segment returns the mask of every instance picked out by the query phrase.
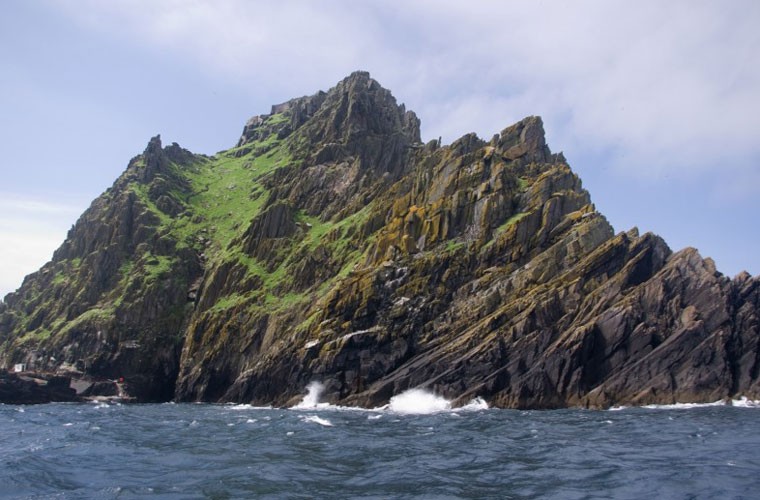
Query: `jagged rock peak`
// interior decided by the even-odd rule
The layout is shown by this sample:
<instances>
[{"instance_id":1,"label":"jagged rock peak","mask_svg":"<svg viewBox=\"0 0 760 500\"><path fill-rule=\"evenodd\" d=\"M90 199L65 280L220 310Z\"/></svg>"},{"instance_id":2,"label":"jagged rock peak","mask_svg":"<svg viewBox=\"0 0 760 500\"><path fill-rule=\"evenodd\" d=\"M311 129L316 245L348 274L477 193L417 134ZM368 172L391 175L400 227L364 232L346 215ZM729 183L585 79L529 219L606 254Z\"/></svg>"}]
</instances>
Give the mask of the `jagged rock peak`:
<instances>
[{"instance_id":1,"label":"jagged rock peak","mask_svg":"<svg viewBox=\"0 0 760 500\"><path fill-rule=\"evenodd\" d=\"M294 98L282 103L273 105L269 114L255 115L247 121L236 147L240 147L250 142L264 139L275 132L280 139L287 137L312 117L322 104L326 96L326 92L320 91L313 95ZM278 116L285 116L285 120L277 119Z\"/></svg>"},{"instance_id":2,"label":"jagged rock peak","mask_svg":"<svg viewBox=\"0 0 760 500\"><path fill-rule=\"evenodd\" d=\"M551 153L546 143L543 122L540 116L529 116L501 131L496 141L496 146L503 152L503 156L507 159L514 159L528 155L530 160L546 162L550 159ZM556 158L563 162L565 158Z\"/></svg>"},{"instance_id":3,"label":"jagged rock peak","mask_svg":"<svg viewBox=\"0 0 760 500\"><path fill-rule=\"evenodd\" d=\"M388 135L402 133L412 142L420 142L419 120L412 111L406 111L404 104L398 105L391 92L383 87L365 71L358 71L351 74L328 91L323 107L319 110L318 114L330 119L323 123L325 135L341 137L348 140L357 135Z\"/></svg>"},{"instance_id":4,"label":"jagged rock peak","mask_svg":"<svg viewBox=\"0 0 760 500\"><path fill-rule=\"evenodd\" d=\"M162 143L160 133L150 139L144 151L144 155L152 154L156 154L161 152L162 148Z\"/></svg>"},{"instance_id":5,"label":"jagged rock peak","mask_svg":"<svg viewBox=\"0 0 760 500\"><path fill-rule=\"evenodd\" d=\"M183 148L175 142L163 148L160 133L150 139L142 155L134 158L130 165L133 168L137 168L139 173L137 178L144 183L148 183L152 181L159 172L165 171L169 162L181 164L191 162L194 157L193 153Z\"/></svg>"},{"instance_id":6,"label":"jagged rock peak","mask_svg":"<svg viewBox=\"0 0 760 500\"><path fill-rule=\"evenodd\" d=\"M247 121L237 147L254 140L263 139L274 132L282 139L309 122L309 138L317 142L324 143L334 142L347 143L359 136L378 136L401 135L410 143L420 143L420 121L414 112L406 110L404 104L398 105L391 92L383 87L365 71L356 71L341 81L327 92L320 91L313 95L297 98L272 106L270 114L256 115ZM288 120L274 120L275 115L284 115Z\"/></svg>"}]
</instances>

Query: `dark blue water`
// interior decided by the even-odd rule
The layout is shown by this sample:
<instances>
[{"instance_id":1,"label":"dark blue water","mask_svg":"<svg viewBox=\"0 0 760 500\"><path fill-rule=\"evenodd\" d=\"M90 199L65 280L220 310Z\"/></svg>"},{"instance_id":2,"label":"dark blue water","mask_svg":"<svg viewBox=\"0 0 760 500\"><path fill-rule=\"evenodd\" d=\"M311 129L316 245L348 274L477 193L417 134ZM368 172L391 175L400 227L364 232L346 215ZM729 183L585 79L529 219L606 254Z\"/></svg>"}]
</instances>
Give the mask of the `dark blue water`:
<instances>
[{"instance_id":1,"label":"dark blue water","mask_svg":"<svg viewBox=\"0 0 760 500\"><path fill-rule=\"evenodd\" d=\"M509 411L505 410L449 411L426 415L404 415L387 411L258 409L244 406L176 405L55 404L23 407L0 405L0 497L9 498L542 498L760 498L760 409L728 407L681 409L626 409L619 411Z\"/></svg>"}]
</instances>

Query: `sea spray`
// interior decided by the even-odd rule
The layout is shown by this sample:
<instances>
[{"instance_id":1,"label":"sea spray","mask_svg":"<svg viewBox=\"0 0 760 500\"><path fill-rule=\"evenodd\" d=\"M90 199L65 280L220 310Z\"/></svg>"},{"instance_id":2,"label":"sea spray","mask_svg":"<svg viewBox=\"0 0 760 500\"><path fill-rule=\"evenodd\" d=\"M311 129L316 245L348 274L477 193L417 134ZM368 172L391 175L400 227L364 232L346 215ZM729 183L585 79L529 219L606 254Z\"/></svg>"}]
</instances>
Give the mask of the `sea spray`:
<instances>
[{"instance_id":1,"label":"sea spray","mask_svg":"<svg viewBox=\"0 0 760 500\"><path fill-rule=\"evenodd\" d=\"M388 409L396 413L403 414L430 414L445 411L451 409L451 404L448 400L422 389L411 389L392 397L389 402Z\"/></svg>"},{"instance_id":2,"label":"sea spray","mask_svg":"<svg viewBox=\"0 0 760 500\"><path fill-rule=\"evenodd\" d=\"M306 387L307 393L299 403L291 408L295 410L321 410L344 411L363 411L376 412L388 411L399 414L429 414L450 411L479 411L488 409L489 407L485 400L479 397L474 398L464 406L454 409L450 401L427 390L419 388L411 389L392 397L387 405L372 409L356 407L337 406L324 402L320 402L325 389L324 384L318 381L312 381Z\"/></svg>"},{"instance_id":3,"label":"sea spray","mask_svg":"<svg viewBox=\"0 0 760 500\"><path fill-rule=\"evenodd\" d=\"M490 409L487 403L484 399L480 397L476 397L468 403L460 408L458 410L469 411L477 411Z\"/></svg>"},{"instance_id":4,"label":"sea spray","mask_svg":"<svg viewBox=\"0 0 760 500\"><path fill-rule=\"evenodd\" d=\"M313 381L307 385L307 392L302 401L292 408L297 409L314 409L319 405L319 401L324 390L324 386L321 382Z\"/></svg>"},{"instance_id":5,"label":"sea spray","mask_svg":"<svg viewBox=\"0 0 760 500\"><path fill-rule=\"evenodd\" d=\"M731 401L731 406L745 408L760 408L760 401L756 400L750 400L744 396L739 399L735 399Z\"/></svg>"}]
</instances>

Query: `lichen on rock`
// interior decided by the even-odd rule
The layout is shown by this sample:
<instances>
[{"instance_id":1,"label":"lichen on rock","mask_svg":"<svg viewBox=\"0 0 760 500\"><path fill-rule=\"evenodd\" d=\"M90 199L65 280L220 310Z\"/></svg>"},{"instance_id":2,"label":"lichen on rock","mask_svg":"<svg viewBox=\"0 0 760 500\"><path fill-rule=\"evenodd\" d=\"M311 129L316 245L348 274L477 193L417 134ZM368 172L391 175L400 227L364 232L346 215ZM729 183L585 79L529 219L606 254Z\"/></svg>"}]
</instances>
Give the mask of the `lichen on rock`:
<instances>
[{"instance_id":1,"label":"lichen on rock","mask_svg":"<svg viewBox=\"0 0 760 500\"><path fill-rule=\"evenodd\" d=\"M527 117L486 141L470 133L449 145L420 142L420 121L366 72L355 72L328 91L288 101L248 121L236 146L213 156L196 155L175 144L164 147L158 135L81 217L51 260L0 303L0 365L25 364L50 371L78 365L91 376L127 380L132 395L143 401L237 401L279 405L295 403L311 381L322 381L326 401L348 405L379 406L408 388L425 387L461 404L480 396L496 407L526 408L713 401L740 395L758 399L760 278L743 273L731 281L692 248L673 253L660 237L634 229L616 235L562 155L550 152L540 117Z\"/></svg>"}]
</instances>

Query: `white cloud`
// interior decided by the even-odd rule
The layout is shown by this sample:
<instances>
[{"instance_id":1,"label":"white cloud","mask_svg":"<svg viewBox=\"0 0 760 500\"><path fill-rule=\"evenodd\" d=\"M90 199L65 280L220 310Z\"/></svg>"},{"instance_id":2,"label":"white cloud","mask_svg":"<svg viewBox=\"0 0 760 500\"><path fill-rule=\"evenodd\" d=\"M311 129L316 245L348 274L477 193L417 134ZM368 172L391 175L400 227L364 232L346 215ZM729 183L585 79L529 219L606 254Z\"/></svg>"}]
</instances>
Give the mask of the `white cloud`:
<instances>
[{"instance_id":1,"label":"white cloud","mask_svg":"<svg viewBox=\"0 0 760 500\"><path fill-rule=\"evenodd\" d=\"M21 197L10 193L0 193L0 213L4 214L4 218L9 215L16 216L19 214L40 215L61 215L66 216L77 215L81 212L81 208L77 206L56 203L45 200L33 199ZM0 224L6 221L0 219Z\"/></svg>"},{"instance_id":2,"label":"white cloud","mask_svg":"<svg viewBox=\"0 0 760 500\"><path fill-rule=\"evenodd\" d=\"M68 230L78 213L82 212L82 207L49 202L44 200L16 196L6 193L0 193L0 267L0 299L20 286L25 276L37 270L51 258L54 251L64 239Z\"/></svg>"},{"instance_id":3,"label":"white cloud","mask_svg":"<svg viewBox=\"0 0 760 500\"><path fill-rule=\"evenodd\" d=\"M747 160L760 149L757 139L760 122L760 3L749 1L709 2L677 1L616 2L604 0L572 2L445 2L428 0L413 2L284 1L250 2L239 0L208 2L122 0L109 2L61 1L67 13L93 27L156 51L169 51L189 64L215 72L231 85L249 85L252 93L274 91L286 98L324 88L354 69L367 69L421 115L427 139L443 135L447 142L472 129L486 138L525 114L543 114L556 150L613 150L612 166L635 175L685 174L720 168L736 170L739 175L755 168Z\"/></svg>"}]
</instances>

